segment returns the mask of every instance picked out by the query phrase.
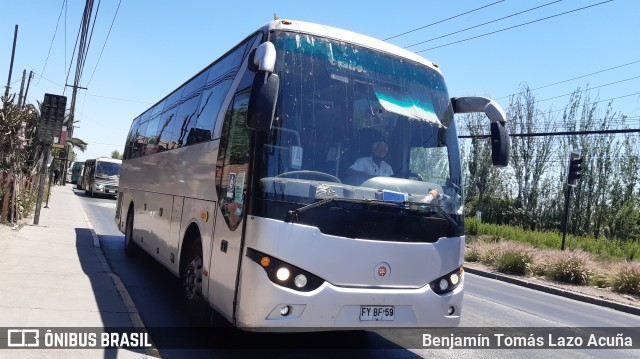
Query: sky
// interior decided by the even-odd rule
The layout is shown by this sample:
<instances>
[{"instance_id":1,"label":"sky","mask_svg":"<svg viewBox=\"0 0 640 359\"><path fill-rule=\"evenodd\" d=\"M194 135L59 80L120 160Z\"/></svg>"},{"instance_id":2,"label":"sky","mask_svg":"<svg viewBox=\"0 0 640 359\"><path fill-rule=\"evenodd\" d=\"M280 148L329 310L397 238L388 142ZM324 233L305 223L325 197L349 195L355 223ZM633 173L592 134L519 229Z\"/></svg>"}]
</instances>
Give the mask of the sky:
<instances>
[{"instance_id":1,"label":"sky","mask_svg":"<svg viewBox=\"0 0 640 359\"><path fill-rule=\"evenodd\" d=\"M603 108L613 98L613 109L628 117L627 125L640 129L640 0L517 0L345 1L326 0L319 2L281 0L277 1L105 0L95 1L94 9L100 3L80 85L87 88L78 92L74 135L90 144L85 152L75 151L79 160L111 155L115 149L122 153L127 133L133 119L261 26L273 19L275 13L279 18L308 21L353 31L405 47L438 64L445 78L450 96L490 96L506 109L510 95L516 93L526 84L532 89L541 108L560 116L573 90L590 88L590 98L600 100ZM73 84L75 62L70 66L85 3L81 0L3 0L0 15L0 82L3 92L9 72L15 25L19 26L10 92L19 93L23 71L34 71L27 98L28 103L42 102L45 93L65 95L71 103L71 89L64 84Z\"/></svg>"}]
</instances>

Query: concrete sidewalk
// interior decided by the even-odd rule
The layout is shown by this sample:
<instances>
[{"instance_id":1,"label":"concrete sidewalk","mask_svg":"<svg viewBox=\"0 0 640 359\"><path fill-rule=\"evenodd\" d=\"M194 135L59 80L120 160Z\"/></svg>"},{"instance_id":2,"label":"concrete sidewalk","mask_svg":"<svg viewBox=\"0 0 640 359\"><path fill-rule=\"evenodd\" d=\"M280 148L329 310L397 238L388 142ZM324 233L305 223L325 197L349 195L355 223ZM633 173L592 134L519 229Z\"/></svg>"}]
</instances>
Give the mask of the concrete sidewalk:
<instances>
[{"instance_id":1,"label":"concrete sidewalk","mask_svg":"<svg viewBox=\"0 0 640 359\"><path fill-rule=\"evenodd\" d=\"M39 224L34 227L32 218L19 231L7 226L0 226L0 349L8 346L8 329L76 327L86 330L102 331L105 327L131 328L140 331L144 329L135 309L118 277L112 273L101 251L95 234L71 185L52 187L48 208L41 208ZM51 357L55 358L84 357L143 358L156 353L143 349L1 349L0 357ZM40 336L40 346L44 341L44 331Z\"/></svg>"}]
</instances>

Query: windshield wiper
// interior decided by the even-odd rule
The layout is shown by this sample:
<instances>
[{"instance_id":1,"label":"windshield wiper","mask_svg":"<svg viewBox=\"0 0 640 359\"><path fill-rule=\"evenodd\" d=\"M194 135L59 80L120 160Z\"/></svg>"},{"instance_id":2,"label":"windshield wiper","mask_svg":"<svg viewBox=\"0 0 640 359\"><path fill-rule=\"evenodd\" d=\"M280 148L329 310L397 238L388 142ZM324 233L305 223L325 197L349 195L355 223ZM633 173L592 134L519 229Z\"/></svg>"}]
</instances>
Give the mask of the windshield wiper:
<instances>
[{"instance_id":1,"label":"windshield wiper","mask_svg":"<svg viewBox=\"0 0 640 359\"><path fill-rule=\"evenodd\" d=\"M404 202L390 202L378 200L364 199L357 199L338 197L331 197L315 202L309 204L294 210L288 210L285 218L285 222L289 222L294 223L299 220L299 214L313 208L332 202L343 202L361 204L370 204L386 206L395 207L404 206Z\"/></svg>"}]
</instances>

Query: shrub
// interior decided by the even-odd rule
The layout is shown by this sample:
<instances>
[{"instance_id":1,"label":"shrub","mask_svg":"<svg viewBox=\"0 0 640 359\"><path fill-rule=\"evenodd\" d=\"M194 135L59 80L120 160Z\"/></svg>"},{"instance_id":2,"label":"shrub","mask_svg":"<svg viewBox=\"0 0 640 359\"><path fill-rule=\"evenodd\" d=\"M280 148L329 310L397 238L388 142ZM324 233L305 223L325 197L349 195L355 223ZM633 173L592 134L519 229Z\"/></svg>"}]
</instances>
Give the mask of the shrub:
<instances>
[{"instance_id":1,"label":"shrub","mask_svg":"<svg viewBox=\"0 0 640 359\"><path fill-rule=\"evenodd\" d=\"M592 261L588 254L582 251L576 250L572 251L567 251L553 258L548 265L546 274L548 278L556 281L561 282L579 285L588 285L592 275Z\"/></svg>"},{"instance_id":2,"label":"shrub","mask_svg":"<svg viewBox=\"0 0 640 359\"><path fill-rule=\"evenodd\" d=\"M503 252L496 260L495 265L496 270L500 272L506 273L510 273L522 275L526 274L529 267L533 261L533 257L528 253L521 251L511 250Z\"/></svg>"},{"instance_id":3,"label":"shrub","mask_svg":"<svg viewBox=\"0 0 640 359\"><path fill-rule=\"evenodd\" d=\"M485 237L479 237L472 241L468 244L465 250L465 260L471 262L479 262L486 265L492 266L496 259L499 251L499 247L498 243L494 242L493 238Z\"/></svg>"},{"instance_id":4,"label":"shrub","mask_svg":"<svg viewBox=\"0 0 640 359\"><path fill-rule=\"evenodd\" d=\"M625 263L618 268L614 273L612 281L612 289L617 292L622 293L626 293L636 295L640 295L640 265L637 263Z\"/></svg>"},{"instance_id":5,"label":"shrub","mask_svg":"<svg viewBox=\"0 0 640 359\"><path fill-rule=\"evenodd\" d=\"M480 258L480 254L476 246L469 246L465 251L464 257L465 261L470 262L478 262Z\"/></svg>"}]
</instances>

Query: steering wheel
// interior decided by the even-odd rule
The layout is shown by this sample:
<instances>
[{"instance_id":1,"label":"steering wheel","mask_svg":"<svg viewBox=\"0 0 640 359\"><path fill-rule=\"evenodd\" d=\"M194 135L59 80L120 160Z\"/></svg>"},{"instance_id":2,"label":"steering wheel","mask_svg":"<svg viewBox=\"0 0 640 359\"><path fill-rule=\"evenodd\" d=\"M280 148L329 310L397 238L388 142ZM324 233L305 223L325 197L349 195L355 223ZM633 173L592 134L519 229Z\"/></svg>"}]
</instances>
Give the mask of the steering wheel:
<instances>
[{"instance_id":1,"label":"steering wheel","mask_svg":"<svg viewBox=\"0 0 640 359\"><path fill-rule=\"evenodd\" d=\"M312 180L314 179L327 180L333 182L341 183L340 179L332 175L323 172L306 170L295 171L285 172L280 174L275 177L280 178L287 178L308 179Z\"/></svg>"}]
</instances>

